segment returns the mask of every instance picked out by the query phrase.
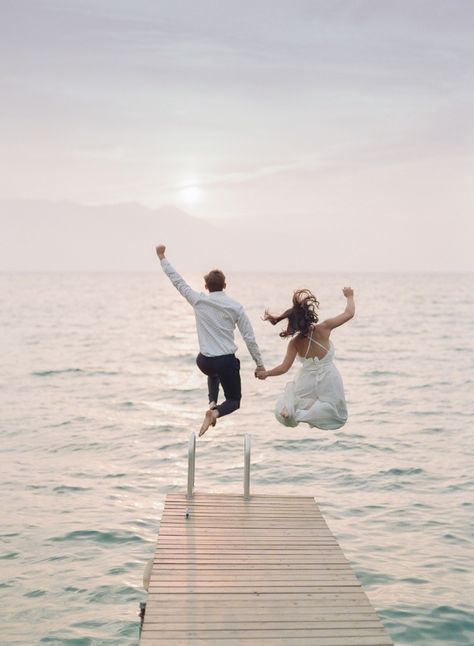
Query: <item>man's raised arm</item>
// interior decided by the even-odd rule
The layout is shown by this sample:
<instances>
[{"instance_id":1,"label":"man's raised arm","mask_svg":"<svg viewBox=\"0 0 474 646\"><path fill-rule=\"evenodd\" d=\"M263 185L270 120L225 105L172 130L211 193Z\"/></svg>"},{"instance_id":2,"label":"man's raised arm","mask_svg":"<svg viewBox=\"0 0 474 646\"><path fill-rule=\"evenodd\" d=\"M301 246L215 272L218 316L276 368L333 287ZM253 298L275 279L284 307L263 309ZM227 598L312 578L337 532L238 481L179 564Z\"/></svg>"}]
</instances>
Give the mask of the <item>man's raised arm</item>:
<instances>
[{"instance_id":1,"label":"man's raised arm","mask_svg":"<svg viewBox=\"0 0 474 646\"><path fill-rule=\"evenodd\" d=\"M160 260L162 268L165 273L169 278L172 283L183 297L192 305L196 303L200 296L200 294L191 288L181 276L173 267L165 256L166 246L164 245L158 245L156 248L157 255Z\"/></svg>"}]
</instances>

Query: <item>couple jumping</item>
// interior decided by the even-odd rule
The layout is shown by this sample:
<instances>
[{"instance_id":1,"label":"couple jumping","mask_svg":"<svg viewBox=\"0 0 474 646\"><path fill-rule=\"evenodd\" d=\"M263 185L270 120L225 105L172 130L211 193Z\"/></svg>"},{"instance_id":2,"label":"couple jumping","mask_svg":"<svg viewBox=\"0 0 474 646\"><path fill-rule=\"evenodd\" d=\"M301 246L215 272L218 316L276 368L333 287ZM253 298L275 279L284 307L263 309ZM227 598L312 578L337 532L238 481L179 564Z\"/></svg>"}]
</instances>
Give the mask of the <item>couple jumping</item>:
<instances>
[{"instance_id":1,"label":"couple jumping","mask_svg":"<svg viewBox=\"0 0 474 646\"><path fill-rule=\"evenodd\" d=\"M281 364L270 370L265 369L251 324L242 305L228 296L225 291L226 285L224 273L216 269L203 276L208 294L193 290L175 270L165 256L166 246L160 245L155 248L162 268L174 286L194 309L200 351L196 360L197 366L207 376L208 384L209 408L206 412L199 433L200 437L222 417L240 408L241 392L240 363L235 353L234 329L238 328L256 365L255 376L263 380L268 377L282 375L288 371L297 357L302 361L302 366L294 381L288 384L276 404L275 415L280 423L293 427L302 422L324 430L333 430L342 427L347 419L347 410L341 376L333 362L334 348L330 340L331 331L350 320L354 316L355 308L353 291L349 286L342 289L347 302L343 313L319 323L317 311L319 304L314 295L307 289L294 291L292 307L279 316L273 316L266 311L263 318L274 325L286 319L288 327L279 334L282 338L293 337L289 343L286 354ZM219 385L224 389L225 402L218 404Z\"/></svg>"}]
</instances>

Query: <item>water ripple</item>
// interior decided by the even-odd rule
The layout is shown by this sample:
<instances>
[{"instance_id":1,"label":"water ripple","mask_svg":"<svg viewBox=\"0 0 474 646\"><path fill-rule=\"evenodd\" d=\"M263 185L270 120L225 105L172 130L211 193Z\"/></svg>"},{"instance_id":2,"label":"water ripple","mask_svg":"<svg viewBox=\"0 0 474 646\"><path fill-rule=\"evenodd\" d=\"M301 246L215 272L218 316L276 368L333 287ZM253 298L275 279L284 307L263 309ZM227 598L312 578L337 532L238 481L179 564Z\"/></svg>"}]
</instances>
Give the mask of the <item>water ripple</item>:
<instances>
[{"instance_id":1,"label":"water ripple","mask_svg":"<svg viewBox=\"0 0 474 646\"><path fill-rule=\"evenodd\" d=\"M2 515L0 599L3 643L136 646L138 637L137 606L146 596L141 584L144 565L152 557L166 492L186 490L188 437L199 428L206 403L206 382L195 366L194 313L164 280L157 286L156 275L32 275L14 275L15 292L6 276L0 276L8 308L3 313L2 416L0 451L3 455L0 489ZM360 294L358 314L351 324L333 332L337 356L347 393L350 420L338 433L306 428L285 429L273 417L274 401L293 374L259 383L253 376L253 363L239 338L243 391L242 409L221 421L197 444L196 489L237 493L242 491L244 433L252 432L252 491L314 496L396 644L415 646L456 646L474 643L472 579L472 356L472 276L423 275L360 275L352 276ZM276 303L286 303L296 283L316 285L324 314L339 308L340 275L288 276L260 276L258 288L247 276L233 275L232 294L247 305L267 365L277 365L285 352L276 330L259 319L269 293ZM163 302L171 314L163 327Z\"/></svg>"}]
</instances>

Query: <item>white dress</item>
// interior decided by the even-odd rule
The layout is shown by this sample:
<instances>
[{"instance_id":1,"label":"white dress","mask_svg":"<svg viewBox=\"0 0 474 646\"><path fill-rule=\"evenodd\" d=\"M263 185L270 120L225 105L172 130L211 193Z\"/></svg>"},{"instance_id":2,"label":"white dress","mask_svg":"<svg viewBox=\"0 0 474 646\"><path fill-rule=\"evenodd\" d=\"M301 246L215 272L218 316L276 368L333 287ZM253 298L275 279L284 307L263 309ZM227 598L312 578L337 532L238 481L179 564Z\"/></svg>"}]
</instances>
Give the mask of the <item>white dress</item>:
<instances>
[{"instance_id":1,"label":"white dress","mask_svg":"<svg viewBox=\"0 0 474 646\"><path fill-rule=\"evenodd\" d=\"M285 426L296 427L299 423L304 422L310 426L325 430L333 430L341 428L345 423L348 417L343 385L341 376L333 361L335 353L333 344L329 341L329 350L310 337L305 357L298 357L303 364L294 381L287 384L284 392L277 402L275 408L275 415L278 421ZM312 342L328 350L322 359L307 357ZM284 407L289 415L286 419L279 414Z\"/></svg>"}]
</instances>

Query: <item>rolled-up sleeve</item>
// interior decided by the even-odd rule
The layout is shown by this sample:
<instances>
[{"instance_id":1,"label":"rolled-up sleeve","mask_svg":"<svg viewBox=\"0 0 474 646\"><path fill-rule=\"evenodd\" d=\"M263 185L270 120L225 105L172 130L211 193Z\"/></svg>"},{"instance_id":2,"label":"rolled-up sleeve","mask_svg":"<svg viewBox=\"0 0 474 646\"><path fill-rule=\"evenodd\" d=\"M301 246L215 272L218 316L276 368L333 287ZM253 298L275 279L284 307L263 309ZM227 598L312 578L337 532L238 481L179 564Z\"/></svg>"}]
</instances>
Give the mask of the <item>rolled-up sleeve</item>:
<instances>
[{"instance_id":1,"label":"rolled-up sleeve","mask_svg":"<svg viewBox=\"0 0 474 646\"><path fill-rule=\"evenodd\" d=\"M166 258L161 260L161 267L172 283L179 292L193 307L200 298L200 293L192 289Z\"/></svg>"},{"instance_id":2,"label":"rolled-up sleeve","mask_svg":"<svg viewBox=\"0 0 474 646\"><path fill-rule=\"evenodd\" d=\"M243 308L242 309L237 320L237 326L246 344L249 351L257 366L263 366L263 361L257 342L256 343L254 332L250 321Z\"/></svg>"}]
</instances>

